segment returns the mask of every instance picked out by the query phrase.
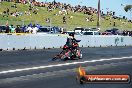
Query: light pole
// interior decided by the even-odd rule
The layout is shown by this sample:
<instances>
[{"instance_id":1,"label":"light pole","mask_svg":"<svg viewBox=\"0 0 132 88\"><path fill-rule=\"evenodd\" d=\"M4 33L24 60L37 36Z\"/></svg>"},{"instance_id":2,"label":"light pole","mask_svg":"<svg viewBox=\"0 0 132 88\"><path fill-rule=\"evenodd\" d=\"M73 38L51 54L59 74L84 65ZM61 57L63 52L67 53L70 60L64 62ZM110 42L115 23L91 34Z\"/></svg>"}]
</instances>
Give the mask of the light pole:
<instances>
[{"instance_id":1,"label":"light pole","mask_svg":"<svg viewBox=\"0 0 132 88\"><path fill-rule=\"evenodd\" d=\"M132 22L132 7L130 10L130 19Z\"/></svg>"},{"instance_id":2,"label":"light pole","mask_svg":"<svg viewBox=\"0 0 132 88\"><path fill-rule=\"evenodd\" d=\"M51 32L52 20L52 18L48 19L51 21L49 21L50 23L50 32Z\"/></svg>"},{"instance_id":3,"label":"light pole","mask_svg":"<svg viewBox=\"0 0 132 88\"><path fill-rule=\"evenodd\" d=\"M98 14L97 25L98 30L100 27L100 0L98 0Z\"/></svg>"}]
</instances>

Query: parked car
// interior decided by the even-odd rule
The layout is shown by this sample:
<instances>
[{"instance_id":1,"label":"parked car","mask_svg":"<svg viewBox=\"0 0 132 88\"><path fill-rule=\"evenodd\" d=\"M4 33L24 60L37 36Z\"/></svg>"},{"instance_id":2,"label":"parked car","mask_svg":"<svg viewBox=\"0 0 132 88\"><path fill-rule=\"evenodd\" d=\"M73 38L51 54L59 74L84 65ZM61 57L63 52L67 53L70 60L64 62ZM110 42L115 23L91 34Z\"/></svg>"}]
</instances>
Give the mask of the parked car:
<instances>
[{"instance_id":1,"label":"parked car","mask_svg":"<svg viewBox=\"0 0 132 88\"><path fill-rule=\"evenodd\" d=\"M119 35L119 29L115 28L111 28L113 29L109 29L104 32L110 32L114 35Z\"/></svg>"},{"instance_id":2,"label":"parked car","mask_svg":"<svg viewBox=\"0 0 132 88\"><path fill-rule=\"evenodd\" d=\"M48 26L44 27L46 26L41 26L38 31L38 33L59 33L60 32L60 28L58 27L54 27L56 26L52 27Z\"/></svg>"},{"instance_id":3,"label":"parked car","mask_svg":"<svg viewBox=\"0 0 132 88\"><path fill-rule=\"evenodd\" d=\"M83 35L99 35L101 34L97 31L83 31Z\"/></svg>"},{"instance_id":4,"label":"parked car","mask_svg":"<svg viewBox=\"0 0 132 88\"><path fill-rule=\"evenodd\" d=\"M132 36L132 31L130 31L124 30L122 34L124 36Z\"/></svg>"},{"instance_id":5,"label":"parked car","mask_svg":"<svg viewBox=\"0 0 132 88\"><path fill-rule=\"evenodd\" d=\"M77 35L83 35L83 32L74 32L76 36Z\"/></svg>"},{"instance_id":6,"label":"parked car","mask_svg":"<svg viewBox=\"0 0 132 88\"><path fill-rule=\"evenodd\" d=\"M74 30L74 32L80 32L80 34L83 30L84 32L84 28L80 27L76 27Z\"/></svg>"},{"instance_id":7,"label":"parked car","mask_svg":"<svg viewBox=\"0 0 132 88\"><path fill-rule=\"evenodd\" d=\"M55 26L51 28L51 33L60 33L60 28Z\"/></svg>"},{"instance_id":8,"label":"parked car","mask_svg":"<svg viewBox=\"0 0 132 88\"><path fill-rule=\"evenodd\" d=\"M110 32L102 32L101 35L114 35Z\"/></svg>"},{"instance_id":9,"label":"parked car","mask_svg":"<svg viewBox=\"0 0 132 88\"><path fill-rule=\"evenodd\" d=\"M74 31L66 31L65 34L75 33L74 32Z\"/></svg>"},{"instance_id":10,"label":"parked car","mask_svg":"<svg viewBox=\"0 0 132 88\"><path fill-rule=\"evenodd\" d=\"M43 26L39 28L38 33L47 33L45 34L51 33L52 27L43 27Z\"/></svg>"},{"instance_id":11,"label":"parked car","mask_svg":"<svg viewBox=\"0 0 132 88\"><path fill-rule=\"evenodd\" d=\"M85 28L84 31L92 31L91 28Z\"/></svg>"}]
</instances>

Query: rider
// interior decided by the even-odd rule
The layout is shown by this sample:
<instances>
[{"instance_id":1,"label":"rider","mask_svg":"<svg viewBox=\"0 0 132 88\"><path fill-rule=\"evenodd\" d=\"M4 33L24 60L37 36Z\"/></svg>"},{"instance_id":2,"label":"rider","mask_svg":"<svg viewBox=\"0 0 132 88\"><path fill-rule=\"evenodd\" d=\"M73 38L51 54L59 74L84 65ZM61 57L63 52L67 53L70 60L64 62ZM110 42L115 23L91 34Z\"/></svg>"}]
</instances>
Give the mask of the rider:
<instances>
[{"instance_id":1,"label":"rider","mask_svg":"<svg viewBox=\"0 0 132 88\"><path fill-rule=\"evenodd\" d=\"M74 51L78 49L78 45L77 41L74 36L74 33L70 33L68 39L67 37L67 41L66 44L73 54L75 55L76 52Z\"/></svg>"}]
</instances>

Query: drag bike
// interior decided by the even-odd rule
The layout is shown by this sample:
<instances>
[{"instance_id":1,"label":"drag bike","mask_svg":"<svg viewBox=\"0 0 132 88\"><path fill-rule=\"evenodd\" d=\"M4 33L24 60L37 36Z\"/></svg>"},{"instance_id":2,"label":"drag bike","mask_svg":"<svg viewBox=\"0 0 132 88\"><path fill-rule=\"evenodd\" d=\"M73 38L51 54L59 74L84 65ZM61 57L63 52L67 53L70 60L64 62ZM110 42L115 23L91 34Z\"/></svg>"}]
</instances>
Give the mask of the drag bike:
<instances>
[{"instance_id":1,"label":"drag bike","mask_svg":"<svg viewBox=\"0 0 132 88\"><path fill-rule=\"evenodd\" d=\"M83 59L82 58L82 51L78 48L73 49L69 48L66 44L65 46L64 44L62 52L57 55L53 58L52 57L52 61L59 59L64 61L69 60ZM75 47L79 47L79 44L77 43L72 45ZM80 40L76 41L79 42L80 42Z\"/></svg>"}]
</instances>

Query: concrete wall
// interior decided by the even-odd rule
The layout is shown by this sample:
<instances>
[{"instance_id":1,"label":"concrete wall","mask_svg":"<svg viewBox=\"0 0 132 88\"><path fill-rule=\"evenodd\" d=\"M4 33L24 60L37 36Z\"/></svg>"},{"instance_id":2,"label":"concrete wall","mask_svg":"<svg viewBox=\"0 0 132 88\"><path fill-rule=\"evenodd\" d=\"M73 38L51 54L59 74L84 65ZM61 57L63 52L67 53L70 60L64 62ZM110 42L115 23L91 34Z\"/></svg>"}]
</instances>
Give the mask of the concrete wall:
<instances>
[{"instance_id":1,"label":"concrete wall","mask_svg":"<svg viewBox=\"0 0 132 88\"><path fill-rule=\"evenodd\" d=\"M62 47L65 43L67 38L67 35L59 35L43 34L44 35L40 34L39 35L37 34L23 34L19 35L13 34L12 35L8 34L0 34L0 49L3 50L11 50L28 49L35 49L52 48L58 48ZM132 44L132 37L128 36L120 36L116 35L112 36L113 35L108 36L104 35L90 36L85 35L81 36L77 35L79 36L75 36L76 38L77 39L82 41L79 43L80 47L99 47L116 46L131 46Z\"/></svg>"}]
</instances>

